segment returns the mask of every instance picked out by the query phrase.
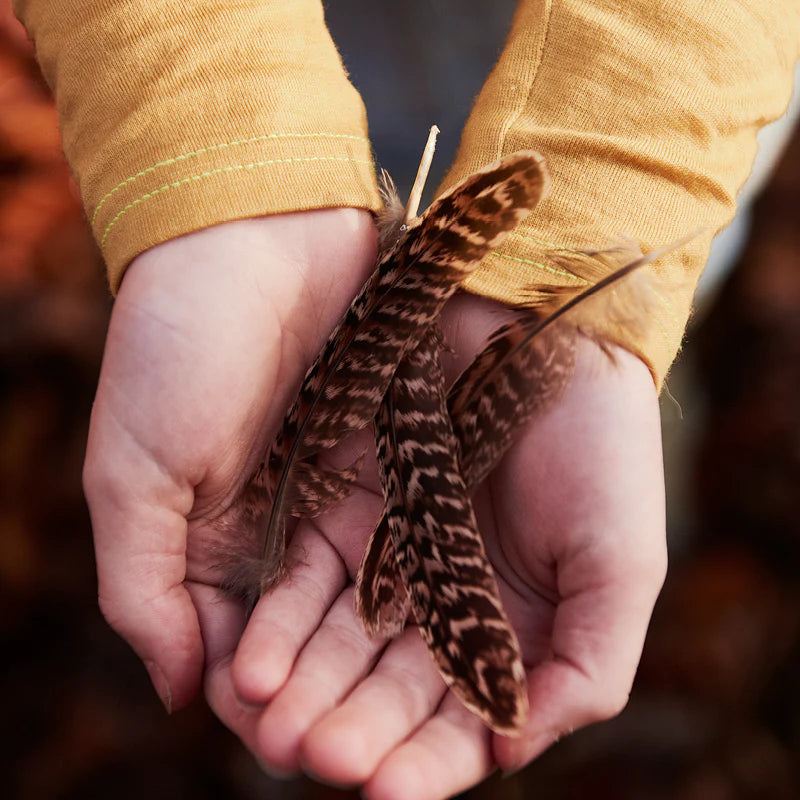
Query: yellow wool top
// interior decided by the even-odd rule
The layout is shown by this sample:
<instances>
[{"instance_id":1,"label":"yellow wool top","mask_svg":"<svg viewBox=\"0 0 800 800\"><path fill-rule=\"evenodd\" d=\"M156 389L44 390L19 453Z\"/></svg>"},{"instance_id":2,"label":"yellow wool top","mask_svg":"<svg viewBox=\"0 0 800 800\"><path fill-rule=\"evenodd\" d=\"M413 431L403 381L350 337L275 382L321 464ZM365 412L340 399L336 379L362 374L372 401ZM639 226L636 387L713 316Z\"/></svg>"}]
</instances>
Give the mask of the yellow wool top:
<instances>
[{"instance_id":1,"label":"yellow wool top","mask_svg":"<svg viewBox=\"0 0 800 800\"><path fill-rule=\"evenodd\" d=\"M521 0L504 52L483 89L466 126L457 158L442 186L449 185L501 155L531 148L544 154L553 177L550 195L468 281L468 290L513 304L529 286L574 281L549 255L554 251L601 246L622 232L638 239L645 251L667 244L702 226L704 232L687 245L657 261L656 269L674 286L659 301L648 331L636 339L602 319L592 325L646 360L659 387L679 347L695 287L714 234L733 218L737 193L753 166L758 129L783 114L791 93L793 67L800 55L800 3L796 0L741 0L711 3L706 0ZM379 207L363 102L349 82L325 24L320 0L15 0L15 9L35 42L41 67L56 97L65 149L115 291L130 260L149 247L192 230L236 218L329 206Z\"/></svg>"}]
</instances>

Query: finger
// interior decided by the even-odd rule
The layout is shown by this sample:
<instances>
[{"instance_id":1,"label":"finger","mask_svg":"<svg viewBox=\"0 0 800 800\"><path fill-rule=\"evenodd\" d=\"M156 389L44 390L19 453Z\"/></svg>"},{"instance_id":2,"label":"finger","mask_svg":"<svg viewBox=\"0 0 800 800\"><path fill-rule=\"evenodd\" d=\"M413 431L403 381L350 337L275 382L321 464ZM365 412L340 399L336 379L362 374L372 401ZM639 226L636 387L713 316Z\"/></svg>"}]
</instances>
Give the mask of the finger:
<instances>
[{"instance_id":1,"label":"finger","mask_svg":"<svg viewBox=\"0 0 800 800\"><path fill-rule=\"evenodd\" d=\"M476 716L463 707L454 695L448 692L438 712L409 739L386 758L363 789L364 796L370 800L443 800L467 789L482 780L493 768L490 750L490 732Z\"/></svg>"},{"instance_id":2,"label":"finger","mask_svg":"<svg viewBox=\"0 0 800 800\"><path fill-rule=\"evenodd\" d=\"M203 646L196 612L190 596L185 588L187 523L185 517L192 505L193 491L189 485L177 485L153 461L149 454L142 451L123 429L113 429L113 421L106 418L103 425L93 423L84 471L84 487L92 519L98 575L98 597L101 610L108 622L133 648L146 665L155 688L168 711L184 707L195 695L202 684Z\"/></svg>"},{"instance_id":3,"label":"finger","mask_svg":"<svg viewBox=\"0 0 800 800\"><path fill-rule=\"evenodd\" d=\"M299 743L312 725L326 713L336 706L370 670L386 641L369 640L353 614L353 590L351 586L339 596L320 626L300 655L289 679L267 708L259 721L257 733L259 755L270 765L284 772L299 769Z\"/></svg>"},{"instance_id":4,"label":"finger","mask_svg":"<svg viewBox=\"0 0 800 800\"><path fill-rule=\"evenodd\" d=\"M285 683L300 652L317 629L346 584L347 574L342 560L324 536L312 525L305 523L298 526L287 551L287 578L256 605L239 644L232 666L233 685L241 700L250 704L266 704Z\"/></svg>"},{"instance_id":5,"label":"finger","mask_svg":"<svg viewBox=\"0 0 800 800\"><path fill-rule=\"evenodd\" d=\"M530 713L524 734L516 739L494 736L494 755L502 770L515 770L528 763L561 737L581 727L617 716L626 705L643 647L646 631L661 581L655 574L652 580L645 576L627 581L619 577L562 601L556 612L552 643L552 657L532 669L528 679Z\"/></svg>"},{"instance_id":6,"label":"finger","mask_svg":"<svg viewBox=\"0 0 800 800\"><path fill-rule=\"evenodd\" d=\"M208 704L221 721L240 738L244 745L253 751L255 744L255 729L260 709L244 705L239 701L233 688L230 671L231 662L240 636L245 624L244 610L239 603L221 596L216 588L201 583L187 582L187 589L198 611L199 622L205 644L205 693Z\"/></svg>"},{"instance_id":7,"label":"finger","mask_svg":"<svg viewBox=\"0 0 800 800\"><path fill-rule=\"evenodd\" d=\"M408 628L401 637L391 643L371 673L340 706L329 713L313 726L302 743L302 763L311 773L338 785L360 785L367 781L384 758L434 713L447 690L416 628Z\"/></svg>"}]
</instances>

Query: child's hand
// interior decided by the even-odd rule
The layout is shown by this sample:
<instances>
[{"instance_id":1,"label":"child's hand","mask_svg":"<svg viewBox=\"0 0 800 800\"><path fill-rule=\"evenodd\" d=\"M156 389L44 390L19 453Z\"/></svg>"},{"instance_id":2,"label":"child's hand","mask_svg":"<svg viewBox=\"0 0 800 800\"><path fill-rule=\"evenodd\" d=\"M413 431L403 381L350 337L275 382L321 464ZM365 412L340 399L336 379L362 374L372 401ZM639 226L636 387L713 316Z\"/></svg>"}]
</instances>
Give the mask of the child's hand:
<instances>
[{"instance_id":1,"label":"child's hand","mask_svg":"<svg viewBox=\"0 0 800 800\"><path fill-rule=\"evenodd\" d=\"M142 254L129 268L114 306L90 431L84 481L94 529L101 609L112 626L131 644L147 666L155 686L167 708L179 708L191 700L200 687L205 660L218 648L215 633L237 637L240 631L214 627L229 606L208 595L197 601L187 589L212 580L208 552L203 543L216 534L213 524L261 460L306 369L375 263L375 232L370 213L352 209L332 209L259 218L220 225L167 242Z\"/></svg>"}]
</instances>

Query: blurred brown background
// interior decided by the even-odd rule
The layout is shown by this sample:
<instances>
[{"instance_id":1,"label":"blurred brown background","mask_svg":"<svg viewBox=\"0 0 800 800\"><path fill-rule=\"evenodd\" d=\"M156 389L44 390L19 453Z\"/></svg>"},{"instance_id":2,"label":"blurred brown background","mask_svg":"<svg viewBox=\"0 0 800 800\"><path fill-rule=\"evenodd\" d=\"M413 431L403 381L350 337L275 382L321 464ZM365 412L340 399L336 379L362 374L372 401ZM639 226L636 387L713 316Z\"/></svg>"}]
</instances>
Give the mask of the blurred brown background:
<instances>
[{"instance_id":1,"label":"blurred brown background","mask_svg":"<svg viewBox=\"0 0 800 800\"><path fill-rule=\"evenodd\" d=\"M684 414L667 398L663 403L672 560L669 577L655 614L631 704L617 720L577 733L512 779L494 779L466 796L473 798L663 800L789 800L800 797L800 328L800 135L795 135L770 184L755 206L750 241L709 311L690 330L684 354L668 383ZM106 627L97 610L89 523L79 481L87 423L110 306L100 263L60 152L55 116L23 34L0 1L0 653L0 744L3 796L28 800L59 798L343 798L356 797L302 780L281 783L267 778L200 702L167 719L133 653ZM447 131L437 164L444 170L470 103L502 41L513 3L503 0L480 27L441 3L412 3L390 29L343 1L330 11L331 26L367 104L379 159L398 176L401 189L410 181L426 126L434 121ZM367 69L375 53L394 47L417 71L399 82L389 61ZM435 35L439 46L434 57L425 43ZM464 49L470 53L469 70L460 69Z\"/></svg>"}]
</instances>

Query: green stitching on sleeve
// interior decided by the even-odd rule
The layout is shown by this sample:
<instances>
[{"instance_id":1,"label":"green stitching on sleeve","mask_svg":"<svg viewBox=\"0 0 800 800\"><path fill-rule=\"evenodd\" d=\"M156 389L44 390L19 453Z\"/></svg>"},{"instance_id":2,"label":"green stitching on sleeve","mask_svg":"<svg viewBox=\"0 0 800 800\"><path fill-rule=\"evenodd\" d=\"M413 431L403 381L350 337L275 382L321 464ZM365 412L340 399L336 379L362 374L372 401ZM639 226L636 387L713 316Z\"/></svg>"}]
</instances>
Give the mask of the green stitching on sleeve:
<instances>
[{"instance_id":1,"label":"green stitching on sleeve","mask_svg":"<svg viewBox=\"0 0 800 800\"><path fill-rule=\"evenodd\" d=\"M109 233L119 220L130 210L139 204L171 189L220 174L244 170L250 170L280 163L304 163L326 161L344 162L367 165L373 165L372 160L361 160L345 157L311 156L313 157L276 159L231 165L189 176L162 186L137 198L123 207L109 223L105 229L100 244L101 249L104 248Z\"/></svg>"},{"instance_id":2,"label":"green stitching on sleeve","mask_svg":"<svg viewBox=\"0 0 800 800\"><path fill-rule=\"evenodd\" d=\"M564 270L559 269L540 262L511 255L495 251L493 255L520 263L537 267L544 271L560 277L573 279L573 281L580 282L580 278Z\"/></svg>"},{"instance_id":3,"label":"green stitching on sleeve","mask_svg":"<svg viewBox=\"0 0 800 800\"><path fill-rule=\"evenodd\" d=\"M549 249L570 253L581 256L586 256L586 252L581 250L569 247L538 238L530 235L514 232L513 235L525 241L529 241L537 245L545 247Z\"/></svg>"},{"instance_id":4,"label":"green stitching on sleeve","mask_svg":"<svg viewBox=\"0 0 800 800\"><path fill-rule=\"evenodd\" d=\"M274 139L307 138L311 139L320 138L354 140L369 143L367 137L345 134L315 133L275 133L211 145L181 154L159 162L123 180L103 197L97 205L91 219L91 225L94 226L95 221L102 207L111 196L124 187L144 176L150 174L163 167L172 165L191 158L232 147L247 145Z\"/></svg>"}]
</instances>

